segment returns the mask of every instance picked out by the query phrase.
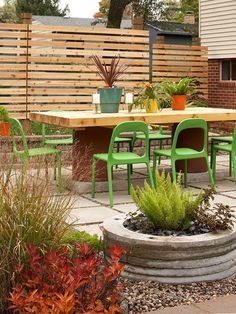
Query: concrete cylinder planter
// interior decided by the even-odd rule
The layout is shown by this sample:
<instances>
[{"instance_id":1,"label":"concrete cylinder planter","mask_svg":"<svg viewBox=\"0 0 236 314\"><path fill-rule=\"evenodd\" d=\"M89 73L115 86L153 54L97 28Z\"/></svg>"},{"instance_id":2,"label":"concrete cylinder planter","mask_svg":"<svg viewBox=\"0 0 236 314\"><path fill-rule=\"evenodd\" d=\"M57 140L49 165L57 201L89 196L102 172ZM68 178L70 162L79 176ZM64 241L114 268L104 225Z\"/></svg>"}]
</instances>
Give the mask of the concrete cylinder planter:
<instances>
[{"instance_id":1,"label":"concrete cylinder planter","mask_svg":"<svg viewBox=\"0 0 236 314\"><path fill-rule=\"evenodd\" d=\"M171 236L156 236L138 233L129 230L123 226L126 215L120 215L107 219L104 223L104 238L105 256L109 259L108 252L112 246L119 246L127 250L127 254L123 256L122 262L125 266L124 276L136 280L152 280L167 283L177 284L217 280L228 277L236 273L236 227L232 230L220 231L216 233L208 233L199 235L175 237Z\"/></svg>"}]
</instances>

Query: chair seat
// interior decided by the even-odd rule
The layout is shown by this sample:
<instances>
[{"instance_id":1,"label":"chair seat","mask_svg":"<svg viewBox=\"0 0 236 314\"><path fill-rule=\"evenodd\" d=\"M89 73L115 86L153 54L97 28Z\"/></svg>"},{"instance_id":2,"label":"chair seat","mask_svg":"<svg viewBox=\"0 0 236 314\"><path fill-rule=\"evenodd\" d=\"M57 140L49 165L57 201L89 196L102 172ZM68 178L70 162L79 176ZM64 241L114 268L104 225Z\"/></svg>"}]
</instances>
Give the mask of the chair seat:
<instances>
[{"instance_id":1,"label":"chair seat","mask_svg":"<svg viewBox=\"0 0 236 314\"><path fill-rule=\"evenodd\" d=\"M59 154L60 152L60 151L54 148L46 147L40 147L36 148L33 148L28 150L29 154L29 157L39 156L42 155ZM24 153L24 151L20 151L23 153Z\"/></svg>"},{"instance_id":2,"label":"chair seat","mask_svg":"<svg viewBox=\"0 0 236 314\"><path fill-rule=\"evenodd\" d=\"M115 159L117 159L117 161L121 161L122 163L126 163L127 160L129 164L130 164L136 161L134 160L140 160L140 156L138 154L131 152L119 152L117 153L113 153L112 156ZM100 153L98 154L94 154L94 158L97 159L105 161L109 160L108 159L108 154L106 153Z\"/></svg>"},{"instance_id":3,"label":"chair seat","mask_svg":"<svg viewBox=\"0 0 236 314\"><path fill-rule=\"evenodd\" d=\"M213 146L215 150L216 148L217 152L219 150L230 152L231 152L232 148L232 144L223 144L221 145L215 145Z\"/></svg>"},{"instance_id":4,"label":"chair seat","mask_svg":"<svg viewBox=\"0 0 236 314\"><path fill-rule=\"evenodd\" d=\"M54 146L61 145L68 145L73 144L73 138L71 137L63 139L45 139L45 144L52 145L56 145Z\"/></svg>"},{"instance_id":5,"label":"chair seat","mask_svg":"<svg viewBox=\"0 0 236 314\"><path fill-rule=\"evenodd\" d=\"M132 142L132 138L124 137L116 137L115 140L115 142Z\"/></svg>"},{"instance_id":6,"label":"chair seat","mask_svg":"<svg viewBox=\"0 0 236 314\"><path fill-rule=\"evenodd\" d=\"M215 141L228 143L232 143L233 139L233 137L231 136L221 136L217 137L213 137L211 140L214 142Z\"/></svg>"},{"instance_id":7,"label":"chair seat","mask_svg":"<svg viewBox=\"0 0 236 314\"><path fill-rule=\"evenodd\" d=\"M199 151L189 148L176 148L176 154L181 155L183 155L183 157L188 157L194 155L199 154ZM156 150L155 149L154 154L161 156L171 157L172 150L170 149L165 149L161 150Z\"/></svg>"},{"instance_id":8,"label":"chair seat","mask_svg":"<svg viewBox=\"0 0 236 314\"><path fill-rule=\"evenodd\" d=\"M157 132L153 133L149 133L149 140L160 140L171 139L171 135L169 134L161 134ZM145 139L145 135L143 134L136 134L136 137L134 138L139 139Z\"/></svg>"}]
</instances>

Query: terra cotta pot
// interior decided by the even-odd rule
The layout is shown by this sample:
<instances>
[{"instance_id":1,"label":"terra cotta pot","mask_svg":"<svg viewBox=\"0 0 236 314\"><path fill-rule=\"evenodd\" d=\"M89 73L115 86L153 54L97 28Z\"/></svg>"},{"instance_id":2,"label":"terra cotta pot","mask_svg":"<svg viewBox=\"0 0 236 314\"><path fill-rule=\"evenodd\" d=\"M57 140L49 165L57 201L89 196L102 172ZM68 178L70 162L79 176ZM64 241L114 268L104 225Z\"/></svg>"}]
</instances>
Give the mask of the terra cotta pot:
<instances>
[{"instance_id":1,"label":"terra cotta pot","mask_svg":"<svg viewBox=\"0 0 236 314\"><path fill-rule=\"evenodd\" d=\"M186 95L173 95L172 98L172 110L185 110L186 104Z\"/></svg>"},{"instance_id":2,"label":"terra cotta pot","mask_svg":"<svg viewBox=\"0 0 236 314\"><path fill-rule=\"evenodd\" d=\"M0 125L0 136L10 136L10 126L9 122L1 122Z\"/></svg>"}]
</instances>

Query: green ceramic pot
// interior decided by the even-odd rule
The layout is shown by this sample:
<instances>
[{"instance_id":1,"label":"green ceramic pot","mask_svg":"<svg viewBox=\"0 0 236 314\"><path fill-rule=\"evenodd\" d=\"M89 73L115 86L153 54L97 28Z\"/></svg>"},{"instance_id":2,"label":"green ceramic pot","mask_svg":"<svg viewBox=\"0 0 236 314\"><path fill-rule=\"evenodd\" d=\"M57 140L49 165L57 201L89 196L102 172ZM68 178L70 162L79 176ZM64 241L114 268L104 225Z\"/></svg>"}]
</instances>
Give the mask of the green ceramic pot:
<instances>
[{"instance_id":1,"label":"green ceramic pot","mask_svg":"<svg viewBox=\"0 0 236 314\"><path fill-rule=\"evenodd\" d=\"M118 87L111 88L107 87L109 88L98 88L98 92L100 95L100 103L101 113L117 113L119 110L119 105L121 100L122 92L122 88Z\"/></svg>"}]
</instances>

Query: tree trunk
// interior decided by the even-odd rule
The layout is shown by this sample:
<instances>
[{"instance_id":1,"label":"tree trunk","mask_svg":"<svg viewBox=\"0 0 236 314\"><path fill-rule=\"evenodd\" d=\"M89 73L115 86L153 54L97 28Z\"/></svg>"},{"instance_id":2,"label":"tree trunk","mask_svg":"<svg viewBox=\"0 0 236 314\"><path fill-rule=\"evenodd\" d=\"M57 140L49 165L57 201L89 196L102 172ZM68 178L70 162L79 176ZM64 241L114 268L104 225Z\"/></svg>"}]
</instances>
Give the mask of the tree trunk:
<instances>
[{"instance_id":1,"label":"tree trunk","mask_svg":"<svg viewBox=\"0 0 236 314\"><path fill-rule=\"evenodd\" d=\"M108 28L120 28L123 14L124 11L126 6L127 5L133 1L134 0L111 0L109 9L107 25Z\"/></svg>"}]
</instances>

